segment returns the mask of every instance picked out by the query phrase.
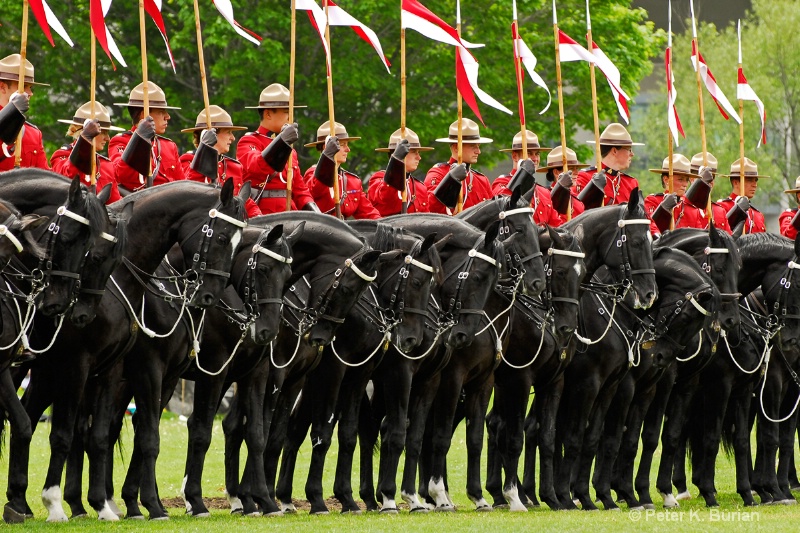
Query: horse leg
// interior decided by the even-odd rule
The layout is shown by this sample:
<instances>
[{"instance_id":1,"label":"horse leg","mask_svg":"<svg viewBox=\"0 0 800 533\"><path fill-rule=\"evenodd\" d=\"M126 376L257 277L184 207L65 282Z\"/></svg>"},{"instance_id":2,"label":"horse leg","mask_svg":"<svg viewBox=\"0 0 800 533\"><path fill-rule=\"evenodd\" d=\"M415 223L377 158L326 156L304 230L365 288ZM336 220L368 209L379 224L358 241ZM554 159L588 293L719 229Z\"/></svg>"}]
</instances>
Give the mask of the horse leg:
<instances>
[{"instance_id":1,"label":"horse leg","mask_svg":"<svg viewBox=\"0 0 800 533\"><path fill-rule=\"evenodd\" d=\"M33 429L30 418L21 404L9 370L5 368L0 375L0 404L7 414L12 433L10 454L13 459L19 462L16 466L9 464L8 490L7 495L9 499L4 514L5 519L7 514L12 516L13 521L24 521L24 516L30 512L25 496L28 483L28 470L30 451ZM0 427L0 436L2 433L2 427Z\"/></svg>"},{"instance_id":2,"label":"horse leg","mask_svg":"<svg viewBox=\"0 0 800 533\"><path fill-rule=\"evenodd\" d=\"M737 491L741 497L745 506L755 506L750 478L752 468L751 447L750 443L752 424L750 417L750 412L752 397L751 386L746 388L747 392L741 395L741 399L733 408L732 416L734 429L732 439L735 457Z\"/></svg>"},{"instance_id":3,"label":"horse leg","mask_svg":"<svg viewBox=\"0 0 800 533\"><path fill-rule=\"evenodd\" d=\"M535 434L531 440L531 462L535 463L536 452L538 447L540 459L540 476L539 491L540 499L552 509L561 508L556 495L554 478L556 466L556 422L565 382L563 372L560 376L539 387L535 403L537 413L533 423L538 426ZM530 489L526 491L529 499L533 502L534 506L538 506L535 496L535 483L532 479ZM531 478L535 476L535 464L531 468ZM528 469L526 465L526 476Z\"/></svg>"},{"instance_id":4,"label":"horse leg","mask_svg":"<svg viewBox=\"0 0 800 533\"><path fill-rule=\"evenodd\" d=\"M341 502L343 512L361 512L353 497L352 484L352 471L355 449L358 438L358 428L361 403L371 371L360 371L356 379L348 383L342 388L338 402L340 415L338 426L338 442L339 446L334 485L334 495Z\"/></svg>"},{"instance_id":5,"label":"horse leg","mask_svg":"<svg viewBox=\"0 0 800 533\"><path fill-rule=\"evenodd\" d=\"M539 421L542 417L537 415L538 410L536 397L535 396L533 402L529 408L524 424L525 441L524 448L522 490L532 506L539 508L540 504L536 496L536 461L539 433ZM554 471L558 466L555 461L557 456L553 455L550 460L551 464L551 469ZM551 482L549 490L553 491L551 501L556 501L554 490ZM555 423L553 426L553 432L555 435Z\"/></svg>"},{"instance_id":6,"label":"horse leg","mask_svg":"<svg viewBox=\"0 0 800 533\"><path fill-rule=\"evenodd\" d=\"M224 460L225 472L226 496L231 506L231 514L243 514L243 504L241 498L239 479L240 471L240 452L244 439L244 422L240 399L239 386L231 401L228 413L224 417L222 425L225 442Z\"/></svg>"},{"instance_id":7,"label":"horse leg","mask_svg":"<svg viewBox=\"0 0 800 533\"><path fill-rule=\"evenodd\" d=\"M633 483L635 461L638 450L643 421L651 404L655 391L656 384L652 384L652 386L636 394L627 416L616 458L616 467L617 487L623 487L623 492L631 495L635 498ZM650 462L648 461L644 467L648 478L650 471ZM642 502L637 499L638 505L643 506Z\"/></svg>"},{"instance_id":8,"label":"horse leg","mask_svg":"<svg viewBox=\"0 0 800 533\"><path fill-rule=\"evenodd\" d=\"M789 479L789 474L790 468L793 468L793 463L790 459L794 454L794 439L797 421L797 417L793 415L787 420L781 423L779 429L779 458L777 472L778 485L783 494L783 501L788 502L795 499L791 493ZM782 412L788 411L794 408L794 404L800 391L794 394L787 394L784 399Z\"/></svg>"},{"instance_id":9,"label":"horse leg","mask_svg":"<svg viewBox=\"0 0 800 533\"><path fill-rule=\"evenodd\" d=\"M362 394L360 412L358 420L358 427L360 474L359 496L365 504L367 511L378 511L378 504L375 497L373 456L379 435L380 423L374 415L378 403L370 402L367 394ZM378 401L377 395L373 392L373 400Z\"/></svg>"},{"instance_id":10,"label":"horse leg","mask_svg":"<svg viewBox=\"0 0 800 533\"><path fill-rule=\"evenodd\" d=\"M309 389L304 387L299 402L287 417L285 425L278 417L273 419L273 426L271 432L271 439L278 437L276 431L282 431L284 437L275 440L282 443L282 448L280 466L280 471L276 488L276 496L284 505L292 502L293 483L296 466L297 456L312 424L314 398ZM288 387L283 393L296 397ZM282 411L281 420L286 415Z\"/></svg>"},{"instance_id":11,"label":"horse leg","mask_svg":"<svg viewBox=\"0 0 800 533\"><path fill-rule=\"evenodd\" d=\"M396 479L400 457L403 451L406 439L408 416L408 410L412 378L411 372L404 369L396 374L381 380L385 405L385 415L382 425L377 493L382 499L383 507L389 509L396 508L395 500L396 494ZM450 432L450 425L445 430Z\"/></svg>"},{"instance_id":12,"label":"horse leg","mask_svg":"<svg viewBox=\"0 0 800 533\"><path fill-rule=\"evenodd\" d=\"M654 451L652 437L658 438L658 430L661 429L661 457L658 469L656 487L664 500L664 507L669 508L678 507L678 501L673 494L673 474L686 471L682 468L675 468L676 461L684 458L678 454L681 445L683 432L687 419L688 410L691 406L696 386L700 384L698 375L690 386L685 382L676 383L670 393L660 398L664 401L662 417L663 425L653 417L649 417L643 435L643 442L646 449ZM649 497L649 476L645 477L640 466L641 476L637 475L637 491L642 501L645 501L644 484L647 483L647 492ZM662 380L660 387L665 387L669 384L669 380Z\"/></svg>"},{"instance_id":13,"label":"horse leg","mask_svg":"<svg viewBox=\"0 0 800 533\"><path fill-rule=\"evenodd\" d=\"M503 484L502 475L502 461L498 449L498 437L500 430L500 426L504 423L501 416L498 411L500 407L500 403L497 392L495 391L492 410L487 415L486 420L487 442L487 466L486 489L493 498L493 508L507 508L508 504L502 493Z\"/></svg>"},{"instance_id":14,"label":"horse leg","mask_svg":"<svg viewBox=\"0 0 800 533\"><path fill-rule=\"evenodd\" d=\"M615 407L609 408L617 405L615 398L618 385L614 384L600 391L588 419L581 446L579 460L573 470L571 479L574 497L580 501L582 510L595 511L597 507L590 494L590 481L592 477L591 471L593 462L595 475L594 484L597 499L603 504L605 510L617 509L617 506L610 492L609 474L599 477L600 470L607 467L601 455L604 450L598 451L607 438L603 431L614 432L616 421L616 414Z\"/></svg>"},{"instance_id":15,"label":"horse leg","mask_svg":"<svg viewBox=\"0 0 800 533\"><path fill-rule=\"evenodd\" d=\"M85 444L88 431L88 420L82 415L78 421L72 446L67 460L66 469L66 476L64 490L64 501L70 506L71 514L71 518L75 518L84 517L88 515L82 501L82 482L84 466Z\"/></svg>"},{"instance_id":16,"label":"horse leg","mask_svg":"<svg viewBox=\"0 0 800 533\"><path fill-rule=\"evenodd\" d=\"M300 396L306 380L302 379L289 383L281 382L281 392L273 397L276 403L269 425L267 448L265 454L265 465L268 484L278 478L278 482L274 487L275 496L281 503L280 508L285 513L296 513L292 497L294 472L296 465L296 454L286 452L290 425L294 422L291 418L296 417L299 423L295 429L305 424L306 432L311 423L310 418L311 414L310 399ZM303 433L299 440L298 449L307 434ZM279 457L280 459L280 476L277 475Z\"/></svg>"},{"instance_id":17,"label":"horse leg","mask_svg":"<svg viewBox=\"0 0 800 533\"><path fill-rule=\"evenodd\" d=\"M481 477L481 457L483 446L485 426L485 418L494 383L493 373L491 370L486 377L480 377L473 382L473 386L467 388L465 405L466 411L466 437L468 458L467 469L467 492L469 499L475 503L477 511L488 511L493 509L483 497ZM510 509L516 511L528 511L519 500L516 489L516 468L511 474L512 484L506 483L508 488L504 493L508 499L516 502Z\"/></svg>"},{"instance_id":18,"label":"horse leg","mask_svg":"<svg viewBox=\"0 0 800 533\"><path fill-rule=\"evenodd\" d=\"M634 486L640 502L646 509L655 509L650 493L650 476L654 454L659 442L659 438L664 420L664 415L675 381L677 366L672 364L664 376L658 382L655 394L655 398L645 416L641 434L642 452L634 482ZM673 507L665 502L665 508Z\"/></svg>"},{"instance_id":19,"label":"horse leg","mask_svg":"<svg viewBox=\"0 0 800 533\"><path fill-rule=\"evenodd\" d=\"M625 422L633 395L634 383L628 373L616 387L611 387L610 395L612 399L610 403L601 405L605 410L598 418L604 420L601 430L597 434L597 442L593 441L590 446L595 448L595 453L590 452L584 457L589 460L592 455L596 455L596 462L592 482L598 496L606 509L613 509L616 505L610 497L610 492L616 458L623 435ZM617 491L617 500L625 500L629 508L634 508L638 506L638 502L633 495L623 495ZM588 468L585 473L588 474Z\"/></svg>"},{"instance_id":20,"label":"horse leg","mask_svg":"<svg viewBox=\"0 0 800 533\"><path fill-rule=\"evenodd\" d=\"M505 481L502 488L502 499L508 503L511 511L527 511L519 495L519 479L518 475L519 463L524 441L524 420L531 384L525 372L511 379L505 380L502 387L495 387L495 406L500 409L502 419L497 430L497 439L499 451L499 457L505 473Z\"/></svg>"},{"instance_id":21,"label":"horse leg","mask_svg":"<svg viewBox=\"0 0 800 533\"><path fill-rule=\"evenodd\" d=\"M785 387L783 372L767 372L765 377L766 383L762 390L761 403L762 411L759 416L759 422L757 428L757 447L754 484L763 502L777 502L783 500L783 495L778 486L776 474L776 461L779 427L778 423L768 421L764 413L775 419L781 417L780 408ZM769 370L780 366L772 365Z\"/></svg>"}]
</instances>

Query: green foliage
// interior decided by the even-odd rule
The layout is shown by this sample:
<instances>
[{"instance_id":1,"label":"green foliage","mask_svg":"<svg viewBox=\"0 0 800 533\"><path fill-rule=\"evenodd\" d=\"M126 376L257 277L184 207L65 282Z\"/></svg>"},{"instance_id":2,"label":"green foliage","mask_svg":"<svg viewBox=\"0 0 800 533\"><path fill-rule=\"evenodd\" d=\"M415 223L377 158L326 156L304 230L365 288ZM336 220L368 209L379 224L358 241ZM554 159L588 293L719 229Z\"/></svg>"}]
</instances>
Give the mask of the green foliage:
<instances>
[{"instance_id":1,"label":"green foliage","mask_svg":"<svg viewBox=\"0 0 800 533\"><path fill-rule=\"evenodd\" d=\"M760 181L755 204L761 206L782 200L785 186L792 184L800 171L798 160L800 147L797 143L798 111L800 104L800 81L794 73L800 71L800 58L795 52L800 46L800 38L796 30L800 20L795 0L753 0L753 9L743 24L742 32L744 72L750 84L765 104L767 110L768 144L757 148L761 125L755 103L744 101L744 128L745 156L757 162L760 174L772 176ZM701 151L701 142L696 75L691 66L691 22L686 22L687 32L673 37L673 67L678 97L677 106L686 136L674 150L689 157ZM632 134L648 145L636 151L635 170L637 176L644 176L644 168L658 168L667 154L666 94L662 61L658 92L649 107L637 109L639 113L633 120ZM736 26L734 21L727 28L718 29L712 24L700 23L698 30L699 46L720 87L737 110L737 43ZM731 163L740 157L739 128L734 120L725 121L707 91L703 87L703 99L708 151L718 157L720 173L729 173ZM720 178L713 193L715 199L727 196L731 191L727 178ZM643 179L643 188L649 192L659 191L658 176L652 173L651 178Z\"/></svg>"},{"instance_id":2,"label":"green foliage","mask_svg":"<svg viewBox=\"0 0 800 533\"><path fill-rule=\"evenodd\" d=\"M348 167L364 176L385 164L385 155L374 153L374 148L384 145L400 122L400 36L398 0L346 0L341 6L376 32L393 67L388 75L372 48L346 27L331 28L336 119L363 140L353 143ZM265 37L259 48L238 36L207 0L200 1L210 100L229 111L237 123L255 128L257 115L243 106L254 105L262 88L275 81L289 86L290 2L233 1L238 22ZM32 106L32 120L44 130L49 151L60 144L65 131L54 120L67 117L89 98L90 66L88 0L67 0L51 5L77 45L72 50L56 37L56 47L51 49L32 18L27 56L35 65L37 79L51 84L51 88L40 88ZM177 75L172 74L159 32L148 18L146 25L149 78L165 90L170 104L183 107L172 115L171 134L182 148L190 148L190 137L176 133L191 124L202 108L193 7L189 0L164 0L164 16L176 62ZM427 145L445 134L456 117L453 49L410 30L407 34L407 123ZM621 69L623 88L633 96L652 67L650 60L663 46L663 32L656 32L643 9L630 9L630 0L598 0L591 2L594 39ZM487 44L473 51L481 66L480 86L512 110L517 110L510 28L511 1L466 0L462 3L463 33L468 40ZM519 0L520 33L539 60L538 70L553 91L554 103L543 117L537 114L547 102L545 93L525 78L525 101L529 128L537 132L544 144L553 146L559 141L551 5L550 0ZM320 43L304 12L297 12L296 103L309 106L296 112L303 142L313 141L317 127L328 118L324 57ZM107 105L125 100L130 88L140 82L139 20L135 2L114 2L106 20L129 66L114 69L98 46L97 100ZM588 67L583 63L568 63L562 69L565 86L565 111L569 139L576 131L592 129ZM481 166L488 166L507 157L498 150L508 145L519 126L519 120L479 103L487 127L481 132L496 139L496 145L481 155ZM584 0L562 0L558 5L560 26L575 39L583 43L585 23ZM0 18L4 34L11 36L0 45L0 55L19 51L20 8L5 9ZM597 81L602 123L618 120L615 104L603 79ZM424 0L423 4L450 24L455 22L455 0ZM448 156L447 146L441 145L424 160L423 169ZM114 122L127 127L129 120L120 108L114 108ZM303 168L317 158L316 152L300 150ZM592 152L582 145L578 155L589 160ZM465 116L473 116L465 105Z\"/></svg>"}]
</instances>

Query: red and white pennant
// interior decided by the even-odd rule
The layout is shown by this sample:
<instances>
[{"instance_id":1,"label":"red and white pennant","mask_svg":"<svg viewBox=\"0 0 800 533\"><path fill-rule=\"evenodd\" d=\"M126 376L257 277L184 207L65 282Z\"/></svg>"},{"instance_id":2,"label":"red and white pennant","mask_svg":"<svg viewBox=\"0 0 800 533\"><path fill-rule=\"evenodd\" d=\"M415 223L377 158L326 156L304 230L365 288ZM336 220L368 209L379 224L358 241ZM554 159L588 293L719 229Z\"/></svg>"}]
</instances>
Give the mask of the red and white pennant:
<instances>
[{"instance_id":1,"label":"red and white pennant","mask_svg":"<svg viewBox=\"0 0 800 533\"><path fill-rule=\"evenodd\" d=\"M90 12L90 23L93 29L98 43L112 62L112 66L116 71L115 58L122 66L128 67L105 22L105 18L112 4L112 0L90 0L89 10Z\"/></svg>"},{"instance_id":2,"label":"red and white pennant","mask_svg":"<svg viewBox=\"0 0 800 533\"><path fill-rule=\"evenodd\" d=\"M761 122L761 132L757 147L767 143L766 126L766 113L764 104L749 84L743 72L742 63L741 30L741 21L739 21L737 30L738 36L738 59L739 65L738 72L737 99L752 101L756 104Z\"/></svg>"},{"instance_id":3,"label":"red and white pennant","mask_svg":"<svg viewBox=\"0 0 800 533\"><path fill-rule=\"evenodd\" d=\"M233 8L230 0L212 0L213 4L226 21L228 22L239 35L259 46L263 38L254 32L246 28L237 22L234 17Z\"/></svg>"},{"instance_id":4,"label":"red and white pennant","mask_svg":"<svg viewBox=\"0 0 800 533\"><path fill-rule=\"evenodd\" d=\"M52 46L55 46L51 31L51 27L71 47L75 45L70 38L63 26L55 15L50 7L45 0L29 0L29 6L44 34Z\"/></svg>"}]
</instances>

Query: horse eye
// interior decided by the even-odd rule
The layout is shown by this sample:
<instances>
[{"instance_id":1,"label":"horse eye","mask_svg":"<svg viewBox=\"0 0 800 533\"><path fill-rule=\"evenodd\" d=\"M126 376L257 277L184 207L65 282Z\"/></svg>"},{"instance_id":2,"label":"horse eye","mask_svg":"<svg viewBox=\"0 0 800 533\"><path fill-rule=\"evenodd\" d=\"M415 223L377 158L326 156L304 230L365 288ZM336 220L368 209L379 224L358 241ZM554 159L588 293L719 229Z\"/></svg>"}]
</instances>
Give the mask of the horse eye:
<instances>
[{"instance_id":1,"label":"horse eye","mask_svg":"<svg viewBox=\"0 0 800 533\"><path fill-rule=\"evenodd\" d=\"M224 234L220 234L218 239L222 244L226 244L229 242L229 238L228 236Z\"/></svg>"}]
</instances>

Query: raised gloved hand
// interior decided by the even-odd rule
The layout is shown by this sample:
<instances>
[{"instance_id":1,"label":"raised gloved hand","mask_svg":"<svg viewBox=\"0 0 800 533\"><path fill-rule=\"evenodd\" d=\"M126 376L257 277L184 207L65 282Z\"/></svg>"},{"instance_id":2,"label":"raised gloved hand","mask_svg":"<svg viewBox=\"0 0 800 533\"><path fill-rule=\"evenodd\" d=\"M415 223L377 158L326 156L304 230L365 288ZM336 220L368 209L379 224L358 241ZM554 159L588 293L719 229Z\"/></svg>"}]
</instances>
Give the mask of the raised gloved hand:
<instances>
[{"instance_id":1,"label":"raised gloved hand","mask_svg":"<svg viewBox=\"0 0 800 533\"><path fill-rule=\"evenodd\" d=\"M698 173L702 181L708 184L712 183L714 179L714 175L711 168L703 166L702 165L699 169Z\"/></svg>"},{"instance_id":2,"label":"raised gloved hand","mask_svg":"<svg viewBox=\"0 0 800 533\"><path fill-rule=\"evenodd\" d=\"M151 143L155 137L155 130L154 119L149 116L139 122L136 129L136 133L145 140Z\"/></svg>"},{"instance_id":3,"label":"raised gloved hand","mask_svg":"<svg viewBox=\"0 0 800 533\"><path fill-rule=\"evenodd\" d=\"M571 170L569 171L560 173L558 176L557 181L558 184L567 189L570 189L573 185L573 174Z\"/></svg>"},{"instance_id":4,"label":"raised gloved hand","mask_svg":"<svg viewBox=\"0 0 800 533\"><path fill-rule=\"evenodd\" d=\"M467 175L467 171L465 163L457 164L459 163L453 163L448 174L459 182L463 182Z\"/></svg>"},{"instance_id":5,"label":"raised gloved hand","mask_svg":"<svg viewBox=\"0 0 800 533\"><path fill-rule=\"evenodd\" d=\"M280 137L285 143L290 144L294 143L299 138L298 127L297 123L284 124L279 135Z\"/></svg>"},{"instance_id":6,"label":"raised gloved hand","mask_svg":"<svg viewBox=\"0 0 800 533\"><path fill-rule=\"evenodd\" d=\"M530 159L527 158L520 161L519 166L521 168L527 172L532 175L536 172L536 164Z\"/></svg>"},{"instance_id":7,"label":"raised gloved hand","mask_svg":"<svg viewBox=\"0 0 800 533\"><path fill-rule=\"evenodd\" d=\"M99 121L96 119L86 119L84 123L83 128L81 132L81 137L90 142L101 133L101 127Z\"/></svg>"},{"instance_id":8,"label":"raised gloved hand","mask_svg":"<svg viewBox=\"0 0 800 533\"><path fill-rule=\"evenodd\" d=\"M729 225L733 229L735 229L737 225L747 220L748 212L750 205L749 198L742 196L737 197L733 206L726 215Z\"/></svg>"},{"instance_id":9,"label":"raised gloved hand","mask_svg":"<svg viewBox=\"0 0 800 533\"><path fill-rule=\"evenodd\" d=\"M750 202L748 198L744 196L738 196L735 201L737 207L743 211L743 212L747 213L750 207Z\"/></svg>"},{"instance_id":10,"label":"raised gloved hand","mask_svg":"<svg viewBox=\"0 0 800 533\"><path fill-rule=\"evenodd\" d=\"M403 161L410 151L409 145L409 141L406 139L402 139L397 145L393 153L392 152L392 157L400 161Z\"/></svg>"},{"instance_id":11,"label":"raised gloved hand","mask_svg":"<svg viewBox=\"0 0 800 533\"><path fill-rule=\"evenodd\" d=\"M204 144L210 147L215 147L217 141L216 128L211 128L209 129L204 129L200 136L200 143Z\"/></svg>"},{"instance_id":12,"label":"raised gloved hand","mask_svg":"<svg viewBox=\"0 0 800 533\"><path fill-rule=\"evenodd\" d=\"M335 160L335 155L339 152L340 148L339 140L335 136L331 137L329 136L326 140L325 146L323 151L323 155L327 158L331 160Z\"/></svg>"},{"instance_id":13,"label":"raised gloved hand","mask_svg":"<svg viewBox=\"0 0 800 533\"><path fill-rule=\"evenodd\" d=\"M24 93L14 92L10 97L9 101L18 111L24 115L29 110L29 106L30 94Z\"/></svg>"},{"instance_id":14,"label":"raised gloved hand","mask_svg":"<svg viewBox=\"0 0 800 533\"><path fill-rule=\"evenodd\" d=\"M670 211L675 208L678 204L678 198L677 194L673 193L667 193L660 204L663 208Z\"/></svg>"}]
</instances>

